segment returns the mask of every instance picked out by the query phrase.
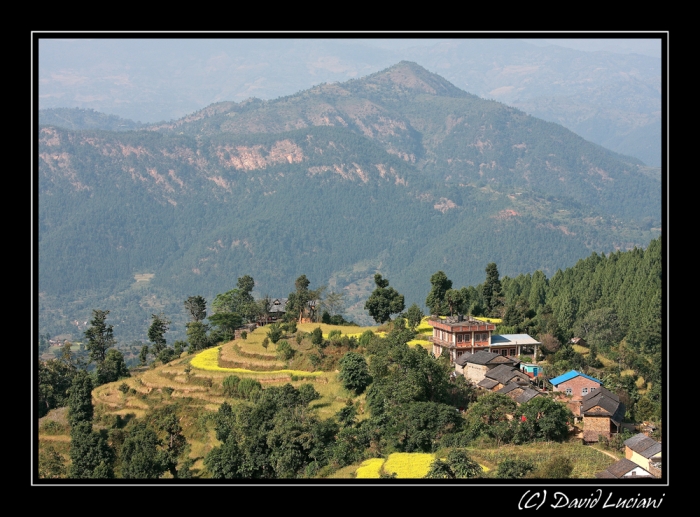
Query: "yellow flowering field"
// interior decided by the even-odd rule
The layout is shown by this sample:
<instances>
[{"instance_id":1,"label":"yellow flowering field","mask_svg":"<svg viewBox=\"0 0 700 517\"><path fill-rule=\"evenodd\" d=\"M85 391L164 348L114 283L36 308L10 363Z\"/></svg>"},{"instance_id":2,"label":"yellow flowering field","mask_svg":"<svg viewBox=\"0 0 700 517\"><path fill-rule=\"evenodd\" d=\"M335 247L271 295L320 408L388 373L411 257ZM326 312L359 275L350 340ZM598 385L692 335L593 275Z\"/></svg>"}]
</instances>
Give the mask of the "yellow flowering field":
<instances>
[{"instance_id":1,"label":"yellow flowering field","mask_svg":"<svg viewBox=\"0 0 700 517\"><path fill-rule=\"evenodd\" d=\"M217 347L204 350L197 355L192 359L190 364L194 367L202 370L237 373L244 373L262 375L285 374L301 377L314 377L322 375L324 372L308 372L304 371L283 369L284 370L264 371L257 371L239 368L223 368L218 365L218 357L219 351Z\"/></svg>"},{"instance_id":2,"label":"yellow flowering field","mask_svg":"<svg viewBox=\"0 0 700 517\"><path fill-rule=\"evenodd\" d=\"M395 472L400 479L411 479L424 478L427 474L431 464L435 458L435 454L425 453L392 453L388 458L384 464L383 468L386 473L391 474Z\"/></svg>"},{"instance_id":3,"label":"yellow flowering field","mask_svg":"<svg viewBox=\"0 0 700 517\"><path fill-rule=\"evenodd\" d=\"M428 352L432 351L432 343L426 340L422 339L414 339L407 342L408 346L421 346L427 350Z\"/></svg>"},{"instance_id":4,"label":"yellow flowering field","mask_svg":"<svg viewBox=\"0 0 700 517\"><path fill-rule=\"evenodd\" d=\"M479 317L475 317L475 319L482 321L484 321L490 323L498 324L502 323L502 319L498 318Z\"/></svg>"},{"instance_id":5,"label":"yellow flowering field","mask_svg":"<svg viewBox=\"0 0 700 517\"><path fill-rule=\"evenodd\" d=\"M375 478L380 478L380 473L382 466L385 462L384 458L373 458L364 461L358 469L356 470L355 475L356 478L370 479Z\"/></svg>"}]
</instances>

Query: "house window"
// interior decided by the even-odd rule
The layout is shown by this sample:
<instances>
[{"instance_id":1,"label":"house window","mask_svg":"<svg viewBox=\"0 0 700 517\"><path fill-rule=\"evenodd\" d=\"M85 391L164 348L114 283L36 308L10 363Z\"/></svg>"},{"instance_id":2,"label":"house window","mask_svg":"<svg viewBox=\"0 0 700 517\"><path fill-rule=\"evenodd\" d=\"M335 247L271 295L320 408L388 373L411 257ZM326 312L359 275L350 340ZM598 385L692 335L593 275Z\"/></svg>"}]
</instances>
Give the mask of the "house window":
<instances>
[{"instance_id":1,"label":"house window","mask_svg":"<svg viewBox=\"0 0 700 517\"><path fill-rule=\"evenodd\" d=\"M457 342L461 343L462 341L463 343L463 335L461 334L457 334Z\"/></svg>"},{"instance_id":2,"label":"house window","mask_svg":"<svg viewBox=\"0 0 700 517\"><path fill-rule=\"evenodd\" d=\"M596 390L596 389L595 387L591 387L590 390L590 392L592 392Z\"/></svg>"},{"instance_id":3,"label":"house window","mask_svg":"<svg viewBox=\"0 0 700 517\"><path fill-rule=\"evenodd\" d=\"M572 388L566 388L565 392L567 396L568 395L572 395Z\"/></svg>"},{"instance_id":4,"label":"house window","mask_svg":"<svg viewBox=\"0 0 700 517\"><path fill-rule=\"evenodd\" d=\"M582 394L584 395L588 394L588 388L584 388L586 387L582 388Z\"/></svg>"}]
</instances>

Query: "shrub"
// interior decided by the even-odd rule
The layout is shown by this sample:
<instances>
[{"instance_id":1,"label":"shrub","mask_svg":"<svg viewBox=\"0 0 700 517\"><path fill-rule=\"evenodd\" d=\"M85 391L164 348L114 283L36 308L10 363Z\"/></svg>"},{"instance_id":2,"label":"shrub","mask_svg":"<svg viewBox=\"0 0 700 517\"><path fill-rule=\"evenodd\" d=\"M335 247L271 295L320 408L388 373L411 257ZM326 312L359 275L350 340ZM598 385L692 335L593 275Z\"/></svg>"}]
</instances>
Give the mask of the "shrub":
<instances>
[{"instance_id":1,"label":"shrub","mask_svg":"<svg viewBox=\"0 0 700 517\"><path fill-rule=\"evenodd\" d=\"M126 395L129 391L130 390L129 386L126 382L122 382L124 383L121 383L118 389L124 394Z\"/></svg>"},{"instance_id":2,"label":"shrub","mask_svg":"<svg viewBox=\"0 0 700 517\"><path fill-rule=\"evenodd\" d=\"M286 340L283 340L278 343L277 348L277 357L282 360L286 361L291 359L295 354L295 350L291 346Z\"/></svg>"},{"instance_id":3,"label":"shrub","mask_svg":"<svg viewBox=\"0 0 700 517\"><path fill-rule=\"evenodd\" d=\"M247 338L247 331L242 331L241 334L241 339L246 340Z\"/></svg>"},{"instance_id":4,"label":"shrub","mask_svg":"<svg viewBox=\"0 0 700 517\"><path fill-rule=\"evenodd\" d=\"M249 400L256 400L258 393L262 391L262 386L260 382L255 379L251 378L242 378L238 384L238 393L240 397Z\"/></svg>"},{"instance_id":5,"label":"shrub","mask_svg":"<svg viewBox=\"0 0 700 517\"><path fill-rule=\"evenodd\" d=\"M368 347L367 346L373 338L374 334L371 330L365 330L361 335L359 339L359 344L364 347Z\"/></svg>"},{"instance_id":6,"label":"shrub","mask_svg":"<svg viewBox=\"0 0 700 517\"><path fill-rule=\"evenodd\" d=\"M508 458L502 461L498 466L497 472L496 474L498 478L507 479L516 479L524 477L528 473L533 471L535 467L533 463L527 460L513 459Z\"/></svg>"},{"instance_id":7,"label":"shrub","mask_svg":"<svg viewBox=\"0 0 700 517\"><path fill-rule=\"evenodd\" d=\"M224 395L230 397L234 397L238 395L238 387L240 382L240 378L235 375L231 375L226 377L222 383Z\"/></svg>"},{"instance_id":8,"label":"shrub","mask_svg":"<svg viewBox=\"0 0 700 517\"><path fill-rule=\"evenodd\" d=\"M316 327L311 333L311 340L312 344L318 347L322 347L324 342L323 337L322 330L320 327Z\"/></svg>"}]
</instances>

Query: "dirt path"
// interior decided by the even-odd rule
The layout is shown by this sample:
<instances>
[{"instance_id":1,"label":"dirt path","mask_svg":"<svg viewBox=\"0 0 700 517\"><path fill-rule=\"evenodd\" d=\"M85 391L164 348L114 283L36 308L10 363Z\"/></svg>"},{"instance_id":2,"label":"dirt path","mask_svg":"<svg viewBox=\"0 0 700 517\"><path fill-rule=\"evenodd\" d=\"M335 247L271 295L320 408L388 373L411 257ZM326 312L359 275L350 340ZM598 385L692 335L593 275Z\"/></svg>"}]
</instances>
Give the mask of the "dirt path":
<instances>
[{"instance_id":1,"label":"dirt path","mask_svg":"<svg viewBox=\"0 0 700 517\"><path fill-rule=\"evenodd\" d=\"M609 456L617 461L620 459L619 456L616 455L608 451L603 450L593 446L590 447L598 451Z\"/></svg>"}]
</instances>

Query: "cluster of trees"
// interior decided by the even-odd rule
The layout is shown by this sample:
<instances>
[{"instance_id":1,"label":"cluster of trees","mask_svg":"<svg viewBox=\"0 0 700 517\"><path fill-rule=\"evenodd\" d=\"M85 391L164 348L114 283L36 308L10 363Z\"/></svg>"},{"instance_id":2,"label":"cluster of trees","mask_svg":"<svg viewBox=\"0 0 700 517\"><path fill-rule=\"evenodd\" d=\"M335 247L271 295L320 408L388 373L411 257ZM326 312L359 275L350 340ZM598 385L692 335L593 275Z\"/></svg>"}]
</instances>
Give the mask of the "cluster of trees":
<instances>
[{"instance_id":1,"label":"cluster of trees","mask_svg":"<svg viewBox=\"0 0 700 517\"><path fill-rule=\"evenodd\" d=\"M74 355L71 349L71 342L65 342L60 356L54 359L40 360L38 366L38 386L39 402L38 413L39 417L44 416L51 409L65 406L69 398L69 389L77 375L91 375L91 383L96 386L115 381L130 376L122 352L113 348L116 342L113 333L113 325L106 325L106 319L110 311L94 310L90 325L84 334L86 341L85 347L88 353L88 361Z\"/></svg>"}]
</instances>

